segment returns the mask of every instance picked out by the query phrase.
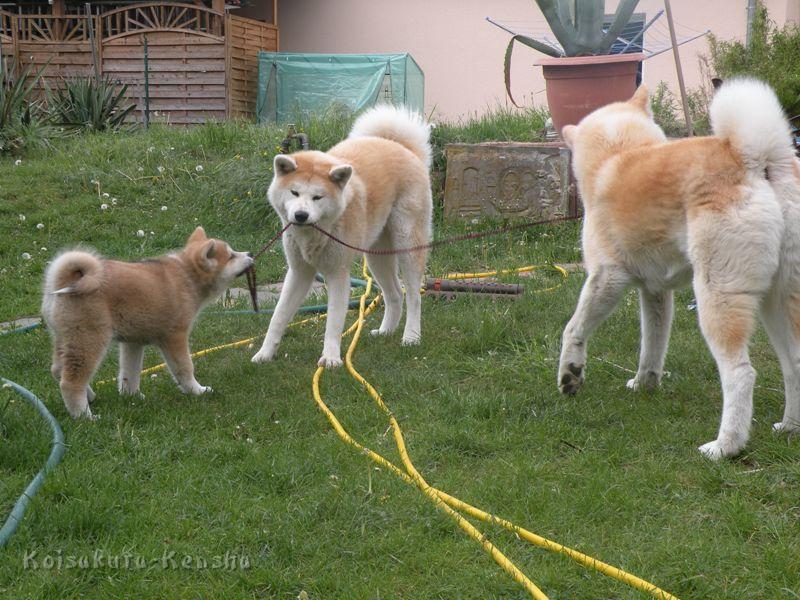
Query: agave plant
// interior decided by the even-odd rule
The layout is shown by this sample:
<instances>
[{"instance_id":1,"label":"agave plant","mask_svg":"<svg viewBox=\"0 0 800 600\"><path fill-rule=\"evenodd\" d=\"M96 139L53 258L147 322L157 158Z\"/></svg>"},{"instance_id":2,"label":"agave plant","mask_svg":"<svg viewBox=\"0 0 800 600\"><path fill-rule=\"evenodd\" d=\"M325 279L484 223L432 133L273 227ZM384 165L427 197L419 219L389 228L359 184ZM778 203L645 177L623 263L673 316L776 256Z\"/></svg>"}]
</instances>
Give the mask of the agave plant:
<instances>
[{"instance_id":1,"label":"agave plant","mask_svg":"<svg viewBox=\"0 0 800 600\"><path fill-rule=\"evenodd\" d=\"M135 108L135 104L126 102L127 85L121 85L107 78L75 77L64 81L62 86L58 87L50 99L51 112L54 123L66 128L98 131L117 130L123 125L125 120Z\"/></svg>"},{"instance_id":2,"label":"agave plant","mask_svg":"<svg viewBox=\"0 0 800 600\"><path fill-rule=\"evenodd\" d=\"M640 0L621 0L608 27L604 30L605 0L535 0L553 33L563 49L563 53L553 46L525 35L514 35L509 42L505 53L504 66L505 82L508 95L514 103L510 88L510 64L514 43L519 42L552 57L598 55L607 54L630 19Z\"/></svg>"},{"instance_id":3,"label":"agave plant","mask_svg":"<svg viewBox=\"0 0 800 600\"><path fill-rule=\"evenodd\" d=\"M43 146L48 144L48 139L52 132L44 122L44 102L37 98L39 91L37 87L40 81L43 68L32 74L32 66L28 65L22 69L18 69L16 63L13 63L4 69L0 64L0 152L16 152L28 146Z\"/></svg>"}]
</instances>

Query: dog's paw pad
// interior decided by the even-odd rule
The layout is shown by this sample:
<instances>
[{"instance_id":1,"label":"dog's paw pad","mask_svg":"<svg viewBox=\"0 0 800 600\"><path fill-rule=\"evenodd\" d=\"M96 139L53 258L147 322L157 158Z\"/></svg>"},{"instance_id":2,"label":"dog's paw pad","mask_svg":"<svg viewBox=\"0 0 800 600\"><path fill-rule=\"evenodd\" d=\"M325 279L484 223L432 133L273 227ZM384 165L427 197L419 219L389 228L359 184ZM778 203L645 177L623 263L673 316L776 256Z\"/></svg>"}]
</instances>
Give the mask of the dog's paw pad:
<instances>
[{"instance_id":1,"label":"dog's paw pad","mask_svg":"<svg viewBox=\"0 0 800 600\"><path fill-rule=\"evenodd\" d=\"M344 364L340 357L327 357L323 355L318 361L318 366L326 368L335 368L340 367Z\"/></svg>"},{"instance_id":2,"label":"dog's paw pad","mask_svg":"<svg viewBox=\"0 0 800 600\"><path fill-rule=\"evenodd\" d=\"M572 363L567 364L567 372L564 372L560 377L558 386L561 393L567 395L576 395L582 384L584 379L583 374L583 367Z\"/></svg>"}]
</instances>

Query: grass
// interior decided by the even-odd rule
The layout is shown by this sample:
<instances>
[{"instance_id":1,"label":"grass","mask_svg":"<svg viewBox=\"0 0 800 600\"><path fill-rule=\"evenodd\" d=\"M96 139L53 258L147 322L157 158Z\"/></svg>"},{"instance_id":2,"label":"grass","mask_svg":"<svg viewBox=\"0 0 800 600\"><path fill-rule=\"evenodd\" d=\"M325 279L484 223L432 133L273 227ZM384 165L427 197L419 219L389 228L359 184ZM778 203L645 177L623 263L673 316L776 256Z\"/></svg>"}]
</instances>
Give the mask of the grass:
<instances>
[{"instance_id":1,"label":"grass","mask_svg":"<svg viewBox=\"0 0 800 600\"><path fill-rule=\"evenodd\" d=\"M321 348L323 325L314 323L288 333L276 362L257 366L248 361L255 349L235 349L196 360L198 380L216 391L205 399L185 398L164 373L143 382L144 400L121 398L112 387L97 388L96 423L69 420L49 371L49 340L44 330L0 338L0 373L35 391L63 424L69 449L63 463L47 480L16 535L0 557L0 595L17 598L138 597L199 598L523 598L523 592L425 498L341 443L311 400L310 381ZM682 598L797 598L800 593L799 443L769 433L783 405L779 368L763 334L757 335L752 354L759 375L753 438L742 458L713 465L702 458L695 447L715 437L721 401L716 369L698 331L689 291L680 293L664 387L654 394L633 393L624 386L638 354L637 301L632 292L592 341L586 387L574 398L559 397L554 381L560 334L576 303L583 276L574 273L556 293L533 294L554 281L545 272L526 282L526 295L517 302L462 298L450 303L425 299L422 345L402 348L398 337L363 340L355 359L357 367L382 393L404 428L412 459L429 482L461 498L656 583ZM178 247L197 223L238 248L256 249L275 231L276 221L263 198L280 132L236 123L181 130L160 129L124 136L108 134L63 141L46 155L0 160L0 320L37 313L42 269L58 248L83 240L108 255L137 259ZM436 250L429 263L429 273L579 260L578 226L564 224ZM0 389L0 518L4 518L49 451L49 431L25 402ZM523 543L498 528L480 526L552 598L642 598L640 593ZM348 429L366 445L397 461L385 419L342 369L324 373L323 394ZM200 317L191 339L195 350L265 332L267 321L261 316ZM312 142L325 148L348 126L343 122L308 124ZM260 281L281 279L285 266L280 252L270 252L259 263ZM491 227L491 223L452 225L436 222L436 237ZM117 354L112 350L97 379L115 375ZM247 556L248 568L213 569L228 554L228 565ZM87 568L68 567L69 557L87 557ZM467 126L448 130L453 137L469 137ZM39 568L24 568L32 552ZM159 362L155 352L147 353L146 365Z\"/></svg>"}]
</instances>

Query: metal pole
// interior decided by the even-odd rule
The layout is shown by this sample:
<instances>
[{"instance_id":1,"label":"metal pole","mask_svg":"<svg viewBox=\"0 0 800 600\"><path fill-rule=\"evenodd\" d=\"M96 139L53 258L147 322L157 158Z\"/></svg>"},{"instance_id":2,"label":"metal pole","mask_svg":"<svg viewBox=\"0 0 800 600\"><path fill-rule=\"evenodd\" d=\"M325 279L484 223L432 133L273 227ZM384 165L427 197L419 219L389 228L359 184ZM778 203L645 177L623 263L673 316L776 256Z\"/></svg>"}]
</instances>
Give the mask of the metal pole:
<instances>
[{"instance_id":1,"label":"metal pole","mask_svg":"<svg viewBox=\"0 0 800 600\"><path fill-rule=\"evenodd\" d=\"M657 19L661 17L664 11L660 10L649 22L644 25L642 29L635 37L630 40L620 53L620 54L624 54L630 47L632 45L638 41L651 26L655 23ZM645 50L640 43L640 50Z\"/></svg>"},{"instance_id":2,"label":"metal pole","mask_svg":"<svg viewBox=\"0 0 800 600\"><path fill-rule=\"evenodd\" d=\"M147 36L143 35L144 65L144 92L145 96L144 119L145 128L149 128L150 97L149 94L149 58Z\"/></svg>"},{"instance_id":3,"label":"metal pole","mask_svg":"<svg viewBox=\"0 0 800 600\"><path fill-rule=\"evenodd\" d=\"M670 33L670 36L673 52L681 97L688 137L693 137L693 130L691 118L689 112L688 101L683 76L674 23L671 9L670 0L664 0L664 4Z\"/></svg>"},{"instance_id":4,"label":"metal pole","mask_svg":"<svg viewBox=\"0 0 800 600\"><path fill-rule=\"evenodd\" d=\"M750 47L752 39L752 31L757 5L757 0L748 0L747 13L746 45L746 49Z\"/></svg>"},{"instance_id":5,"label":"metal pole","mask_svg":"<svg viewBox=\"0 0 800 600\"><path fill-rule=\"evenodd\" d=\"M86 2L85 7L89 33L89 38L92 51L93 66L94 72L95 82L99 84L100 75L98 55L95 38L94 29L94 20L91 9L91 4Z\"/></svg>"}]
</instances>

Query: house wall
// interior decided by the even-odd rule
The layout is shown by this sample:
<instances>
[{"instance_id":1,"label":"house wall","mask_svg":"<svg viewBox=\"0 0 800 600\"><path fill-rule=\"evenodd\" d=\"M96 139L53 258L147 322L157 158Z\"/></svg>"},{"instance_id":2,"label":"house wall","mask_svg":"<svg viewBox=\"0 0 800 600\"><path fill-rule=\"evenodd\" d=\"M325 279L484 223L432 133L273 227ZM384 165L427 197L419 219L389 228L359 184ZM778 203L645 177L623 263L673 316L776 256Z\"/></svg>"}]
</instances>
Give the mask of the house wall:
<instances>
[{"instance_id":1,"label":"house wall","mask_svg":"<svg viewBox=\"0 0 800 600\"><path fill-rule=\"evenodd\" d=\"M425 72L426 108L442 118L455 118L507 104L503 78L503 57L510 35L484 20L488 16L501 22L515 23L517 27L544 31L548 26L533 0L504 0L498 3L478 0L327 0L284 0L279 3L282 51L349 53L410 52ZM679 38L690 37L691 31L710 29L721 39L745 39L747 0L671 0ZM512 66L512 90L519 103L542 105L546 103L541 69L533 65L540 54L522 45L516 45ZM644 81L652 86L663 80L677 93L677 80L671 51L644 62ZM707 49L707 42L703 38L679 47L688 88L697 87L703 80L699 58ZM772 18L780 24L800 18L800 0L764 0ZM641 0L636 11L646 13L648 19L663 7L663 0ZM618 0L606 2L608 13L617 7ZM645 35L645 48L652 36Z\"/></svg>"}]
</instances>

